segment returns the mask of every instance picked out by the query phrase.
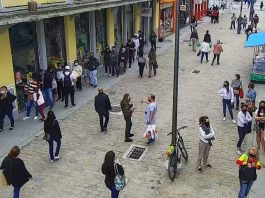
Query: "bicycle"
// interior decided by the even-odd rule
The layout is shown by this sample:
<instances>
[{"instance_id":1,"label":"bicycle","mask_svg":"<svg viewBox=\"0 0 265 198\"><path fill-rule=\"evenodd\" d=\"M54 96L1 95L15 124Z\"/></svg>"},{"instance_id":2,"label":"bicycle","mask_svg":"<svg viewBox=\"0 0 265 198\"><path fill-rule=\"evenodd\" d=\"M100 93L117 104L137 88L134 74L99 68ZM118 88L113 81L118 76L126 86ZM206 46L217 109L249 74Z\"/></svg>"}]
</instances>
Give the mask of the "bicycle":
<instances>
[{"instance_id":1,"label":"bicycle","mask_svg":"<svg viewBox=\"0 0 265 198\"><path fill-rule=\"evenodd\" d=\"M180 164L181 160L181 155L187 162L188 158L188 154L186 149L184 143L183 139L179 132L181 132L179 131L186 128L189 126L183 126L178 129L177 130L177 141L176 145L173 145L171 144L168 150L170 150L168 154L169 155L168 168L168 172L169 178L173 181L175 180L177 172L178 166ZM167 134L167 136L173 133L171 132L172 133Z\"/></svg>"}]
</instances>

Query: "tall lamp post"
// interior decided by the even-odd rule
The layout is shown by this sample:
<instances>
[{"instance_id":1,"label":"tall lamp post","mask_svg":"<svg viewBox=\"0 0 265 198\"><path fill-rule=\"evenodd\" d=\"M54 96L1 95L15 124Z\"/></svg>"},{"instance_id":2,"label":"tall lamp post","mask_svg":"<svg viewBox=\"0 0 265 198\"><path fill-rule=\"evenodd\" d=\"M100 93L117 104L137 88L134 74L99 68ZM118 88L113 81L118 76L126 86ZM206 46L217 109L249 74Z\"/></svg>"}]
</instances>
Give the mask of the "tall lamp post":
<instances>
[{"instance_id":1,"label":"tall lamp post","mask_svg":"<svg viewBox=\"0 0 265 198\"><path fill-rule=\"evenodd\" d=\"M175 1L176 5L176 19L175 23L176 23L175 42L175 48L174 67L174 74L173 93L173 102L172 121L172 139L171 144L175 146L176 145L177 135L177 120L178 102L178 82L179 64L179 19L180 5L180 1L178 0Z\"/></svg>"}]
</instances>

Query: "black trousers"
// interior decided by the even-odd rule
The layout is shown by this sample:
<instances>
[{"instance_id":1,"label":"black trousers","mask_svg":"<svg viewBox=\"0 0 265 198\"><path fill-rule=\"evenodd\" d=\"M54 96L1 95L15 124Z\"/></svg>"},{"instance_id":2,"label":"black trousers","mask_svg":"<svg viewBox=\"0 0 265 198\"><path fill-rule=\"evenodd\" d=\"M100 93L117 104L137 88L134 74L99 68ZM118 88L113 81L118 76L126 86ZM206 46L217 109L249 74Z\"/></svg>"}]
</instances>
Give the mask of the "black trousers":
<instances>
[{"instance_id":1,"label":"black trousers","mask_svg":"<svg viewBox=\"0 0 265 198\"><path fill-rule=\"evenodd\" d=\"M101 129L102 131L105 127L106 129L109 121L109 112L105 112L103 113L97 113L99 114L100 124ZM103 125L103 123L105 117L105 121Z\"/></svg>"},{"instance_id":2,"label":"black trousers","mask_svg":"<svg viewBox=\"0 0 265 198\"><path fill-rule=\"evenodd\" d=\"M82 90L82 86L81 77L82 76L77 77L76 82L76 89L78 90Z\"/></svg>"},{"instance_id":3,"label":"black trousers","mask_svg":"<svg viewBox=\"0 0 265 198\"><path fill-rule=\"evenodd\" d=\"M232 26L235 30L235 21L231 21L231 24L230 29L232 29Z\"/></svg>"},{"instance_id":4,"label":"black trousers","mask_svg":"<svg viewBox=\"0 0 265 198\"><path fill-rule=\"evenodd\" d=\"M215 60L217 56L217 64L219 64L220 54L214 54L213 60L212 61L212 65L215 61Z\"/></svg>"},{"instance_id":5,"label":"black trousers","mask_svg":"<svg viewBox=\"0 0 265 198\"><path fill-rule=\"evenodd\" d=\"M243 127L238 126L238 131L239 139L237 145L238 148L241 148L241 145L244 139L246 134Z\"/></svg>"},{"instance_id":6,"label":"black trousers","mask_svg":"<svg viewBox=\"0 0 265 198\"><path fill-rule=\"evenodd\" d=\"M133 51L132 53L131 51L129 54L129 68L131 68L132 63L134 55Z\"/></svg>"},{"instance_id":7,"label":"black trousers","mask_svg":"<svg viewBox=\"0 0 265 198\"><path fill-rule=\"evenodd\" d=\"M64 91L65 89L65 105L67 108L68 104L68 98L70 94L71 103L72 105L76 104L74 102L74 94L75 90L74 92L74 86L70 86L72 87L65 87Z\"/></svg>"},{"instance_id":8,"label":"black trousers","mask_svg":"<svg viewBox=\"0 0 265 198\"><path fill-rule=\"evenodd\" d=\"M131 117L127 118L124 118L126 122L125 135L125 139L128 139L130 134L131 134L132 123L131 118Z\"/></svg>"},{"instance_id":9,"label":"black trousers","mask_svg":"<svg viewBox=\"0 0 265 198\"><path fill-rule=\"evenodd\" d=\"M57 81L57 89L58 99L59 99L63 100L64 98L64 93L63 82L61 81Z\"/></svg>"},{"instance_id":10,"label":"black trousers","mask_svg":"<svg viewBox=\"0 0 265 198\"><path fill-rule=\"evenodd\" d=\"M139 67L139 74L142 79L143 76L144 68L145 64L143 63L138 63Z\"/></svg>"},{"instance_id":11,"label":"black trousers","mask_svg":"<svg viewBox=\"0 0 265 198\"><path fill-rule=\"evenodd\" d=\"M151 42L151 47L155 49L156 52L156 43L155 42Z\"/></svg>"},{"instance_id":12,"label":"black trousers","mask_svg":"<svg viewBox=\"0 0 265 198\"><path fill-rule=\"evenodd\" d=\"M107 73L111 74L111 64L109 63L105 63L104 65L105 69L105 73Z\"/></svg>"}]
</instances>

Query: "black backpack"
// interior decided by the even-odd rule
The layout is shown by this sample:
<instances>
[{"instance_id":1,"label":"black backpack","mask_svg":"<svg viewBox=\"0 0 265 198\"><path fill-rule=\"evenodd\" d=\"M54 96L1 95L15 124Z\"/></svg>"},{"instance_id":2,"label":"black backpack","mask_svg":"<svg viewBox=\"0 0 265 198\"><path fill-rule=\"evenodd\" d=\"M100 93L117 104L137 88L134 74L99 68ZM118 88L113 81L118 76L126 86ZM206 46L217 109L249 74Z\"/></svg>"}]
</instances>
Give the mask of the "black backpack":
<instances>
[{"instance_id":1,"label":"black backpack","mask_svg":"<svg viewBox=\"0 0 265 198\"><path fill-rule=\"evenodd\" d=\"M71 87L72 86L72 82L70 77L71 73L68 75L67 76L64 72L64 87Z\"/></svg>"}]
</instances>

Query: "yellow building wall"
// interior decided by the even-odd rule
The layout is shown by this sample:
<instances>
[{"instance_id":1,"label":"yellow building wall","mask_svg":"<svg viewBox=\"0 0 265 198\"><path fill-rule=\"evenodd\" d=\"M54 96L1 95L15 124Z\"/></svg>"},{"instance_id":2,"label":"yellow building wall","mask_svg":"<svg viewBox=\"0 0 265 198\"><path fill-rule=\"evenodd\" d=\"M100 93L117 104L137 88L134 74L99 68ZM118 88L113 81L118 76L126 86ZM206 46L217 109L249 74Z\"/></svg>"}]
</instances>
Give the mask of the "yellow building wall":
<instances>
[{"instance_id":1,"label":"yellow building wall","mask_svg":"<svg viewBox=\"0 0 265 198\"><path fill-rule=\"evenodd\" d=\"M66 50L67 62L70 63L71 63L77 58L76 43L75 23L74 17L75 16L64 16L64 24L65 32Z\"/></svg>"},{"instance_id":2,"label":"yellow building wall","mask_svg":"<svg viewBox=\"0 0 265 198\"><path fill-rule=\"evenodd\" d=\"M160 10L159 5L159 1L153 1L153 6L154 10L153 15L154 13L153 22L153 27L154 31L158 34L159 22L159 12L160 12L159 8Z\"/></svg>"},{"instance_id":3,"label":"yellow building wall","mask_svg":"<svg viewBox=\"0 0 265 198\"><path fill-rule=\"evenodd\" d=\"M133 11L134 9L134 33L137 33L140 29L141 31L141 9L140 4L134 4Z\"/></svg>"},{"instance_id":4,"label":"yellow building wall","mask_svg":"<svg viewBox=\"0 0 265 198\"><path fill-rule=\"evenodd\" d=\"M1 30L0 33L0 87L3 86L7 86L14 85L15 82L14 77L13 64L11 50L10 42L9 33L8 29L4 30Z\"/></svg>"},{"instance_id":5,"label":"yellow building wall","mask_svg":"<svg viewBox=\"0 0 265 198\"><path fill-rule=\"evenodd\" d=\"M18 6L27 5L30 0L2 0L3 6L4 7L11 7ZM51 3L64 2L67 0L33 0L36 1L38 3L44 4Z\"/></svg>"},{"instance_id":6,"label":"yellow building wall","mask_svg":"<svg viewBox=\"0 0 265 198\"><path fill-rule=\"evenodd\" d=\"M114 15L113 10L112 8L108 8L107 11L106 21L107 23L107 43L110 47L114 46L115 42L114 24Z\"/></svg>"}]
</instances>

